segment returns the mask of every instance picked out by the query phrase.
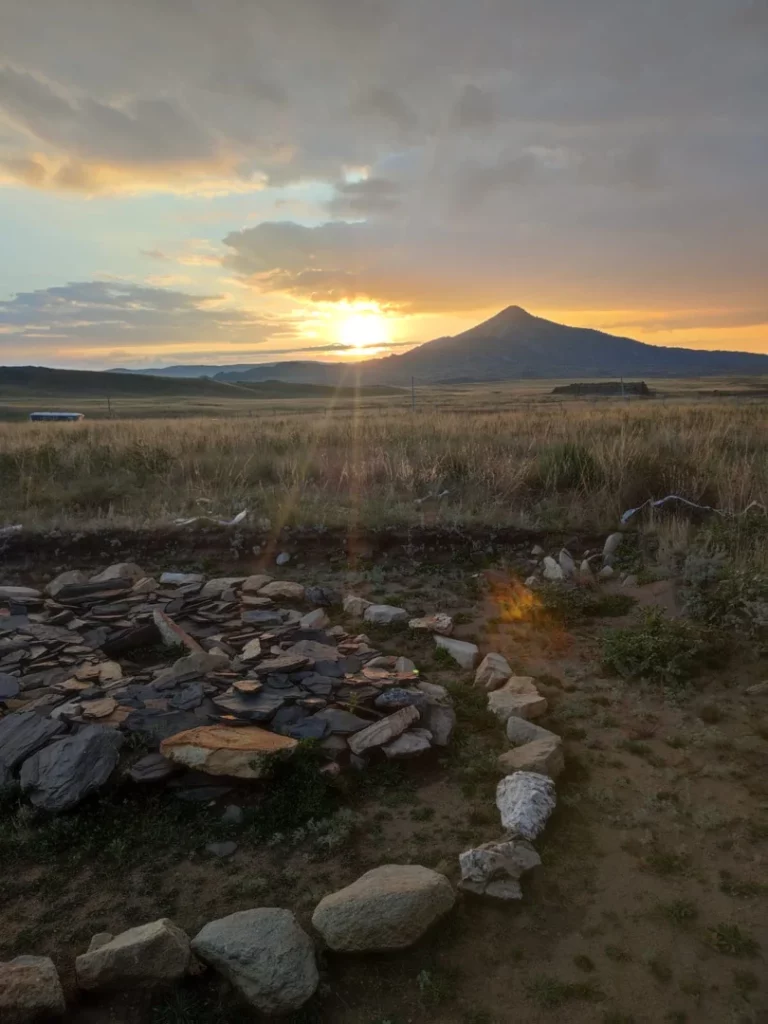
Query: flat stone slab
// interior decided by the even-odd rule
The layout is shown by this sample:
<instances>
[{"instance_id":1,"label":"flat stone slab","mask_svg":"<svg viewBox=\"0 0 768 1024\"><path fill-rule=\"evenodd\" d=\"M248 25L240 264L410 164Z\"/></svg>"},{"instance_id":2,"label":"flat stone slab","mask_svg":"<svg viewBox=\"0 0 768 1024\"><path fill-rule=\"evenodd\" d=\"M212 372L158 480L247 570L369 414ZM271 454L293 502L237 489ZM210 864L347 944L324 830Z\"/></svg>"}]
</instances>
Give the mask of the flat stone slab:
<instances>
[{"instance_id":1,"label":"flat stone slab","mask_svg":"<svg viewBox=\"0 0 768 1024\"><path fill-rule=\"evenodd\" d=\"M539 692L535 685L532 677L521 677L513 676L500 688L490 693L488 699L488 707L503 723L512 716L528 719L537 718L545 713L548 706L547 701Z\"/></svg>"},{"instance_id":2,"label":"flat stone slab","mask_svg":"<svg viewBox=\"0 0 768 1024\"><path fill-rule=\"evenodd\" d=\"M22 765L20 775L21 788L28 796L34 806L53 812L65 811L75 806L86 796L106 783L117 765L119 758L119 751L124 741L122 735L114 730L94 725L85 727L73 735L54 741L27 759Z\"/></svg>"},{"instance_id":3,"label":"flat stone slab","mask_svg":"<svg viewBox=\"0 0 768 1024\"><path fill-rule=\"evenodd\" d=\"M541 860L538 854L530 843L522 839L514 839L509 841L489 842L460 854L459 859L461 874L460 888L479 895L485 895L504 900L522 899L522 891L518 880L523 873L539 865Z\"/></svg>"},{"instance_id":4,"label":"flat stone slab","mask_svg":"<svg viewBox=\"0 0 768 1024\"><path fill-rule=\"evenodd\" d=\"M43 717L32 711L23 711L8 715L0 720L0 761L11 771L37 751L67 730L64 723Z\"/></svg>"},{"instance_id":5,"label":"flat stone slab","mask_svg":"<svg viewBox=\"0 0 768 1024\"><path fill-rule=\"evenodd\" d=\"M460 667L467 669L473 669L479 660L479 648L475 644L436 634L435 639L436 646L446 651Z\"/></svg>"},{"instance_id":6,"label":"flat stone slab","mask_svg":"<svg viewBox=\"0 0 768 1024\"><path fill-rule=\"evenodd\" d=\"M349 741L350 748L354 754L360 755L373 748L381 747L395 739L408 729L412 725L418 722L420 717L417 709L412 706L408 706L354 734Z\"/></svg>"},{"instance_id":7,"label":"flat stone slab","mask_svg":"<svg viewBox=\"0 0 768 1024\"><path fill-rule=\"evenodd\" d=\"M161 743L161 753L172 761L212 775L221 775L252 779L261 778L268 770L275 758L290 755L298 745L297 740L253 726L234 728L218 725L212 725L190 730L168 738Z\"/></svg>"}]
</instances>

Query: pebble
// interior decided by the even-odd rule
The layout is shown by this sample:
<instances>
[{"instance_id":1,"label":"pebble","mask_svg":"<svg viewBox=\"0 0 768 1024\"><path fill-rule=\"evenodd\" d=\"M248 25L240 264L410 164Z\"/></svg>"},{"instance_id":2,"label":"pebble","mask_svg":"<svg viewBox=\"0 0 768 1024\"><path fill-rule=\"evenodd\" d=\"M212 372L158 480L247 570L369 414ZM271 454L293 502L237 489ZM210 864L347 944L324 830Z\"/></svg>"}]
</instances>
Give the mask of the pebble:
<instances>
[{"instance_id":1,"label":"pebble","mask_svg":"<svg viewBox=\"0 0 768 1024\"><path fill-rule=\"evenodd\" d=\"M209 842L205 848L207 852L213 856L220 858L226 858L232 856L237 849L237 844L233 841Z\"/></svg>"}]
</instances>

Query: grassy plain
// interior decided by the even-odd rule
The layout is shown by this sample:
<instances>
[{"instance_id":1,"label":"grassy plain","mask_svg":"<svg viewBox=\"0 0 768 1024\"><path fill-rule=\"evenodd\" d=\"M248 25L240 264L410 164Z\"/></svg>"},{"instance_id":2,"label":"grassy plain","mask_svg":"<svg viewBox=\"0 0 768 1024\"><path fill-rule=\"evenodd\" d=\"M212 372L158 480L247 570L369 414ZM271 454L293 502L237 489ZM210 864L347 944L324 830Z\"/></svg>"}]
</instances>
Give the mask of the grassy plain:
<instances>
[{"instance_id":1,"label":"grassy plain","mask_svg":"<svg viewBox=\"0 0 768 1024\"><path fill-rule=\"evenodd\" d=\"M768 503L768 419L765 398L699 398L676 382L661 392L669 397L647 400L554 400L548 396L553 381L518 385L445 387L419 391L413 413L409 395L338 401L330 407L315 400L209 401L132 401L112 420L89 418L78 424L0 422L0 520L33 526L156 526L202 510L200 498L218 515L248 509L253 522L269 519L270 525L403 526L425 522L449 526L485 524L580 530L611 528L624 510L650 498L672 493L737 512L753 501Z\"/></svg>"}]
</instances>

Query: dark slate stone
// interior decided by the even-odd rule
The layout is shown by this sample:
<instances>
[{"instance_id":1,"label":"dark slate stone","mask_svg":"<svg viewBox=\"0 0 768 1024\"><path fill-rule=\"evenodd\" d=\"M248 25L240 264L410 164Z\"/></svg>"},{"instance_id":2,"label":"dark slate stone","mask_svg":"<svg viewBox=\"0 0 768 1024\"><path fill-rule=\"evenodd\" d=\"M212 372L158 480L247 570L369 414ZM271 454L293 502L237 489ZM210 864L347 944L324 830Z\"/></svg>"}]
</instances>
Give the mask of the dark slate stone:
<instances>
[{"instance_id":1,"label":"dark slate stone","mask_svg":"<svg viewBox=\"0 0 768 1024\"><path fill-rule=\"evenodd\" d=\"M0 701L10 699L16 697L20 691L20 684L18 678L6 673L0 672Z\"/></svg>"},{"instance_id":2,"label":"dark slate stone","mask_svg":"<svg viewBox=\"0 0 768 1024\"><path fill-rule=\"evenodd\" d=\"M298 740L307 739L322 739L326 734L328 730L328 724L321 720L316 720L313 716L285 730L287 736Z\"/></svg>"},{"instance_id":3,"label":"dark slate stone","mask_svg":"<svg viewBox=\"0 0 768 1024\"><path fill-rule=\"evenodd\" d=\"M66 731L64 723L38 715L33 711L23 711L8 715L0 720L0 760L8 769L12 770L52 740Z\"/></svg>"},{"instance_id":4,"label":"dark slate stone","mask_svg":"<svg viewBox=\"0 0 768 1024\"><path fill-rule=\"evenodd\" d=\"M343 673L353 675L361 671L362 667L362 660L356 656L352 655L341 659L339 665Z\"/></svg>"},{"instance_id":5,"label":"dark slate stone","mask_svg":"<svg viewBox=\"0 0 768 1024\"><path fill-rule=\"evenodd\" d=\"M270 720L277 711L284 705L285 701L283 697L272 694L260 693L254 695L232 694L221 695L213 698L214 703L220 711L254 722L262 722Z\"/></svg>"},{"instance_id":6,"label":"dark slate stone","mask_svg":"<svg viewBox=\"0 0 768 1024\"><path fill-rule=\"evenodd\" d=\"M92 686L87 689L79 692L77 696L82 699L87 700L101 698L104 694L104 690L97 686Z\"/></svg>"},{"instance_id":7,"label":"dark slate stone","mask_svg":"<svg viewBox=\"0 0 768 1024\"><path fill-rule=\"evenodd\" d=\"M106 627L100 626L83 633L82 636L82 643L87 646L97 649L101 647L111 636L110 630Z\"/></svg>"},{"instance_id":8,"label":"dark slate stone","mask_svg":"<svg viewBox=\"0 0 768 1024\"><path fill-rule=\"evenodd\" d=\"M289 729L297 725L306 720L309 716L309 712L295 705L290 705L282 708L275 714L270 724L270 728L277 733L287 734Z\"/></svg>"},{"instance_id":9,"label":"dark slate stone","mask_svg":"<svg viewBox=\"0 0 768 1024\"><path fill-rule=\"evenodd\" d=\"M72 599L87 597L93 595L95 599L103 592L130 590L134 583L129 579L111 579L98 582L93 581L81 584L67 584L59 590L56 596L56 600L62 603Z\"/></svg>"},{"instance_id":10,"label":"dark slate stone","mask_svg":"<svg viewBox=\"0 0 768 1024\"><path fill-rule=\"evenodd\" d=\"M321 675L317 673L313 673L312 675L302 680L301 685L304 690L315 696L327 697L331 695L333 691L334 685L339 685L339 681L328 676Z\"/></svg>"},{"instance_id":11,"label":"dark slate stone","mask_svg":"<svg viewBox=\"0 0 768 1024\"><path fill-rule=\"evenodd\" d=\"M14 614L0 617L0 633L12 632L29 624L29 620L27 616L23 614Z\"/></svg>"},{"instance_id":12,"label":"dark slate stone","mask_svg":"<svg viewBox=\"0 0 768 1024\"><path fill-rule=\"evenodd\" d=\"M124 721L123 726L127 731L143 733L158 743L167 738L181 732L198 727L204 723L201 718L190 712L182 711L162 711L153 709L133 710Z\"/></svg>"},{"instance_id":13,"label":"dark slate stone","mask_svg":"<svg viewBox=\"0 0 768 1024\"><path fill-rule=\"evenodd\" d=\"M307 694L299 685L293 684L288 687L284 686L274 687L269 682L270 677L268 677L261 691L261 694L269 694L276 697L278 696L287 701L294 701L303 697Z\"/></svg>"},{"instance_id":14,"label":"dark slate stone","mask_svg":"<svg viewBox=\"0 0 768 1024\"><path fill-rule=\"evenodd\" d=\"M327 607L341 603L341 594L337 591L331 588L318 586L310 586L305 589L305 597L308 604L318 607Z\"/></svg>"},{"instance_id":15,"label":"dark slate stone","mask_svg":"<svg viewBox=\"0 0 768 1024\"><path fill-rule=\"evenodd\" d=\"M343 667L344 659L338 661L321 660L316 661L314 666L316 674L334 678L344 678L345 670Z\"/></svg>"},{"instance_id":16,"label":"dark slate stone","mask_svg":"<svg viewBox=\"0 0 768 1024\"><path fill-rule=\"evenodd\" d=\"M170 706L179 710L192 710L200 705L204 696L202 682L193 682L182 685L170 698Z\"/></svg>"},{"instance_id":17,"label":"dark slate stone","mask_svg":"<svg viewBox=\"0 0 768 1024\"><path fill-rule=\"evenodd\" d=\"M374 706L380 710L393 712L407 706L414 706L419 709L425 708L428 702L426 695L418 690L411 690L399 687L394 687L381 693L374 701Z\"/></svg>"},{"instance_id":18,"label":"dark slate stone","mask_svg":"<svg viewBox=\"0 0 768 1024\"><path fill-rule=\"evenodd\" d=\"M64 811L75 806L85 797L105 784L117 765L119 758L119 750L124 741L122 735L115 730L98 726L88 726L75 734L53 742L27 759L22 765L20 779L22 791L28 794L33 805L52 812Z\"/></svg>"},{"instance_id":19,"label":"dark slate stone","mask_svg":"<svg viewBox=\"0 0 768 1024\"><path fill-rule=\"evenodd\" d=\"M179 771L179 766L156 751L146 755L133 764L128 773L130 778L135 782L140 783L163 781Z\"/></svg>"},{"instance_id":20,"label":"dark slate stone","mask_svg":"<svg viewBox=\"0 0 768 1024\"><path fill-rule=\"evenodd\" d=\"M21 677L20 684L22 691L36 689L53 686L63 682L71 676L72 669L67 667L54 668L26 674Z\"/></svg>"},{"instance_id":21,"label":"dark slate stone","mask_svg":"<svg viewBox=\"0 0 768 1024\"><path fill-rule=\"evenodd\" d=\"M278 611L266 609L247 609L242 612L241 620L244 624L265 626L278 625L283 621Z\"/></svg>"},{"instance_id":22,"label":"dark slate stone","mask_svg":"<svg viewBox=\"0 0 768 1024\"><path fill-rule=\"evenodd\" d=\"M340 735L350 735L372 724L372 720L364 719L342 709L332 708L327 708L312 716L313 720L325 722L330 733Z\"/></svg>"}]
</instances>

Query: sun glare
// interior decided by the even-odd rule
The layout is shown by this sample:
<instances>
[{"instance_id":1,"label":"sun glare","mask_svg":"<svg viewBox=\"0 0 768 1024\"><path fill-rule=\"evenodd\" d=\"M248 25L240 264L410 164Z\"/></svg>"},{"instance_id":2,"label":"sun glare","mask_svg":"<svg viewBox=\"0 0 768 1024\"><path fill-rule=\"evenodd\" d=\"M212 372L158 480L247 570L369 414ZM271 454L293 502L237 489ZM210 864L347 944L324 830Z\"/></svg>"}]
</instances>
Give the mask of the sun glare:
<instances>
[{"instance_id":1,"label":"sun glare","mask_svg":"<svg viewBox=\"0 0 768 1024\"><path fill-rule=\"evenodd\" d=\"M381 347L387 344L390 340L389 326L386 317L380 312L376 310L358 310L345 313L339 320L337 328L337 339L343 345L358 350Z\"/></svg>"}]
</instances>

